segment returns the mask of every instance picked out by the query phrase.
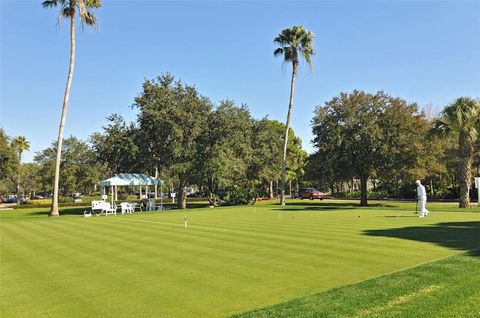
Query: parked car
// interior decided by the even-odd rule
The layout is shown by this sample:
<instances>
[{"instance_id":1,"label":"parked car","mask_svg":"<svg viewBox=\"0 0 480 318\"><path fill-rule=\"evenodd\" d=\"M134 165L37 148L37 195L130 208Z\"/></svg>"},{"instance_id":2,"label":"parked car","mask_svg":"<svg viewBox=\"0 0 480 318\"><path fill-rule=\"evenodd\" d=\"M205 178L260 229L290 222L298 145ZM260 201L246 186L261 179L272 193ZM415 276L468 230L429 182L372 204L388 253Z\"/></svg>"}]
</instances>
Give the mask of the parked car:
<instances>
[{"instance_id":1,"label":"parked car","mask_svg":"<svg viewBox=\"0 0 480 318\"><path fill-rule=\"evenodd\" d=\"M312 200L317 199L323 200L323 198L325 195L324 193L314 188L303 188L302 190L301 188L298 194L299 198L303 200L304 199L308 199Z\"/></svg>"},{"instance_id":2,"label":"parked car","mask_svg":"<svg viewBox=\"0 0 480 318\"><path fill-rule=\"evenodd\" d=\"M8 195L4 200L5 203L16 203L18 199L17 195Z\"/></svg>"}]
</instances>

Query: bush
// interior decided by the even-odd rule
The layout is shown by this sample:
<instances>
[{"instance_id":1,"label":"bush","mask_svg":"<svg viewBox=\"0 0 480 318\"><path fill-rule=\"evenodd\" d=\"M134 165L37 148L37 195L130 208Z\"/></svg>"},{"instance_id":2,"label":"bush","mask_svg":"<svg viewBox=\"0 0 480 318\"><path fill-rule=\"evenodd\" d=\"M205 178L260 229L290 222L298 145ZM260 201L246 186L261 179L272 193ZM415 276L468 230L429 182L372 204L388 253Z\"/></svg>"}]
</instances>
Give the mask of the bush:
<instances>
[{"instance_id":1,"label":"bush","mask_svg":"<svg viewBox=\"0 0 480 318\"><path fill-rule=\"evenodd\" d=\"M246 205L250 203L253 198L252 194L249 191L239 187L234 187L229 193L229 194L224 197L224 201L226 205Z\"/></svg>"},{"instance_id":2,"label":"bush","mask_svg":"<svg viewBox=\"0 0 480 318\"><path fill-rule=\"evenodd\" d=\"M83 202L75 203L73 198L69 197L59 197L59 207L74 206L91 206L91 201L96 200L101 200L101 196L87 196L80 198ZM14 208L43 208L50 207L52 203L52 199L44 199L40 200L29 200L26 204L18 205L14 206Z\"/></svg>"}]
</instances>

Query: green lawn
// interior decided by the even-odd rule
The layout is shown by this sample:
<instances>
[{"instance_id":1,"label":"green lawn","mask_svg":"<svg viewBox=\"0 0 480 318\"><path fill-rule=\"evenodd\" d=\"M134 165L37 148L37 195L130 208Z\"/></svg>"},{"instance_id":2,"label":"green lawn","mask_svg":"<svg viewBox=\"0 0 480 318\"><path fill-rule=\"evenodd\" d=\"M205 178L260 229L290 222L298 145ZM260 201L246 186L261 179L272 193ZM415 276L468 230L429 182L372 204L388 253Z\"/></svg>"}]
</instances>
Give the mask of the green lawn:
<instances>
[{"instance_id":1,"label":"green lawn","mask_svg":"<svg viewBox=\"0 0 480 318\"><path fill-rule=\"evenodd\" d=\"M334 289L321 293L297 299L270 307L235 316L237 318L252 318L281 317L290 318L299 317L303 318L326 317L428 317L436 318L467 317L480 317L480 250L456 255L405 270L358 283Z\"/></svg>"},{"instance_id":2,"label":"green lawn","mask_svg":"<svg viewBox=\"0 0 480 318\"><path fill-rule=\"evenodd\" d=\"M478 208L461 211L453 205L429 205L432 214L423 220L413 216L414 204L374 203L370 208L360 208L351 203L327 201L323 202L296 201L284 208L264 202L257 206L219 208L86 218L79 217L83 210L63 209L64 216L56 219L47 219L46 210L36 209L0 212L1 254L0 317L224 317L279 303L361 281L480 247L480 212ZM184 229L184 215L188 217L188 228Z\"/></svg>"}]
</instances>

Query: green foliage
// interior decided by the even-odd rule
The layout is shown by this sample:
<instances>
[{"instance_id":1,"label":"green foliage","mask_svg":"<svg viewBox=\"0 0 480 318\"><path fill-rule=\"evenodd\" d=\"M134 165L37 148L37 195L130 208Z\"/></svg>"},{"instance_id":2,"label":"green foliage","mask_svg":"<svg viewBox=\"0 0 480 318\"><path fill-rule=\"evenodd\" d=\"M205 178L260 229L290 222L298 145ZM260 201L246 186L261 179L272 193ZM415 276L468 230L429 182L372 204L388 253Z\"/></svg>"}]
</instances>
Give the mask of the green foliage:
<instances>
[{"instance_id":1,"label":"green foliage","mask_svg":"<svg viewBox=\"0 0 480 318\"><path fill-rule=\"evenodd\" d=\"M184 187L199 180L200 175L198 167L202 158L202 154L205 146L202 142L208 129L208 119L212 106L209 99L199 94L195 87L189 85L185 85L180 81L176 81L172 75L167 73L152 80L145 80L142 91L135 99L134 107L138 108L140 112L138 119L139 128L141 132L139 141L144 152L144 157L149 159L151 167L158 166L169 170L172 175L178 176L180 193L179 206L185 207L185 196L183 192Z\"/></svg>"},{"instance_id":2,"label":"green foliage","mask_svg":"<svg viewBox=\"0 0 480 318\"><path fill-rule=\"evenodd\" d=\"M86 143L74 137L70 137L64 140L62 148L62 153L60 183L61 193L65 196L75 192L86 193L94 192L99 181L106 176L106 170L102 164L97 162L97 158L91 147ZM54 176L54 167L56 156L56 143L54 142L52 146L36 154L34 161L40 166L39 170L41 176L40 180L42 192L47 193L51 192Z\"/></svg>"},{"instance_id":3,"label":"green foliage","mask_svg":"<svg viewBox=\"0 0 480 318\"><path fill-rule=\"evenodd\" d=\"M75 11L78 11L78 15L82 23L91 26L95 26L97 21L96 15L90 10L96 8L101 8L101 0L46 0L42 2L44 8L60 7L60 18L70 18L75 15Z\"/></svg>"},{"instance_id":4,"label":"green foliage","mask_svg":"<svg viewBox=\"0 0 480 318\"><path fill-rule=\"evenodd\" d=\"M17 175L19 167L19 158L14 147L13 148L10 142L10 139L2 128L0 128L0 193L7 194L11 192L15 191L15 186L14 177Z\"/></svg>"},{"instance_id":5,"label":"green foliage","mask_svg":"<svg viewBox=\"0 0 480 318\"><path fill-rule=\"evenodd\" d=\"M371 177L390 179L394 178L405 179L418 177L426 175L426 162L435 160L434 154L426 154L424 144L424 138L429 126L423 114L419 114L416 104L409 104L398 98L393 98L380 91L374 95L354 90L351 94L343 93L315 109L315 116L312 122L316 152L311 158L310 171L316 170L320 172L314 177L321 178L326 184L331 184L335 181L347 181L357 178L361 180L361 204L367 204L367 193L366 182Z\"/></svg>"},{"instance_id":6,"label":"green foliage","mask_svg":"<svg viewBox=\"0 0 480 318\"><path fill-rule=\"evenodd\" d=\"M202 153L203 160L199 168L205 174L204 177L207 181L209 192L216 193L221 189L227 189L235 185L246 185L248 181L248 170L251 164L253 155L252 140L254 121L246 105L236 106L231 100L221 101L216 110L209 114L208 123L208 129L204 134L202 141L203 146Z\"/></svg>"},{"instance_id":7,"label":"green foliage","mask_svg":"<svg viewBox=\"0 0 480 318\"><path fill-rule=\"evenodd\" d=\"M459 203L460 207L465 208L469 206L470 187L472 180L472 166L474 162L474 158L478 158L480 153L478 148L480 131L480 100L476 100L471 98L461 97L456 100L453 104L447 106L443 111L440 118L436 120L435 132L439 135L453 139L457 147L456 155L457 159L456 169L458 172L460 202Z\"/></svg>"},{"instance_id":8,"label":"green foliage","mask_svg":"<svg viewBox=\"0 0 480 318\"><path fill-rule=\"evenodd\" d=\"M246 205L252 203L252 201L256 198L249 189L241 188L243 187L234 186L227 195L223 199L226 205Z\"/></svg>"},{"instance_id":9,"label":"green foliage","mask_svg":"<svg viewBox=\"0 0 480 318\"><path fill-rule=\"evenodd\" d=\"M294 27L282 30L280 34L274 39L274 43L279 46L274 52L274 57L281 56L285 62L292 62L294 65L299 63L299 56L303 57L311 69L312 66L311 56L316 54L316 53L313 47L314 37L313 33L302 26L292 26Z\"/></svg>"},{"instance_id":10,"label":"green foliage","mask_svg":"<svg viewBox=\"0 0 480 318\"><path fill-rule=\"evenodd\" d=\"M133 124L128 125L123 118L123 117L117 114L113 114L107 117L108 125L103 127L103 132L93 134L90 139L97 159L96 160L108 167L109 171L112 175L120 173L143 173L141 162L139 144L139 129Z\"/></svg>"}]
</instances>

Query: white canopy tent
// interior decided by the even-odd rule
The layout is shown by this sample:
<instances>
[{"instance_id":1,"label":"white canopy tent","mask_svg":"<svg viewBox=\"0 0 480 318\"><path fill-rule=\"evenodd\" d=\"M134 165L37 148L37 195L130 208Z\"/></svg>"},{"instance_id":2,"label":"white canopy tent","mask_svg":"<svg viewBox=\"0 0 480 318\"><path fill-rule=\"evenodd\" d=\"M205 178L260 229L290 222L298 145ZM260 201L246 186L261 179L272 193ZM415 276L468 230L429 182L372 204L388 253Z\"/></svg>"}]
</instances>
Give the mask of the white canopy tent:
<instances>
[{"instance_id":1,"label":"white canopy tent","mask_svg":"<svg viewBox=\"0 0 480 318\"><path fill-rule=\"evenodd\" d=\"M112 196L111 200L113 201L113 187L122 186L156 186L160 185L161 200L161 204L163 207L163 184L164 184L163 180L159 179L146 175L142 174L130 173L121 173L102 181L100 181L100 185L104 188L108 186L111 187Z\"/></svg>"}]
</instances>

